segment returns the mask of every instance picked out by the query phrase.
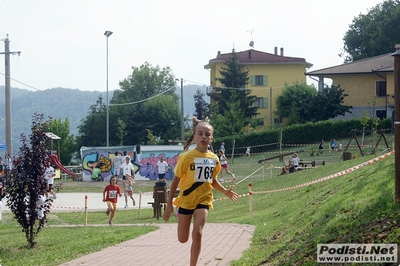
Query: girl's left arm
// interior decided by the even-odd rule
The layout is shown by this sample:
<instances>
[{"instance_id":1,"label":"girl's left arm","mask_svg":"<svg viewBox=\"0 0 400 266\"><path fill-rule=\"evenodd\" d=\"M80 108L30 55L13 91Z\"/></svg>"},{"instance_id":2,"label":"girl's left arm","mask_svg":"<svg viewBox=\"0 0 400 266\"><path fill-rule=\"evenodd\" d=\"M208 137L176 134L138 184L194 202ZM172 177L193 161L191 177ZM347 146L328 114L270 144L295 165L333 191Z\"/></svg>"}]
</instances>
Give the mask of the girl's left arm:
<instances>
[{"instance_id":1,"label":"girl's left arm","mask_svg":"<svg viewBox=\"0 0 400 266\"><path fill-rule=\"evenodd\" d=\"M236 202L237 200L238 202L238 194L231 189L227 189L220 184L220 182L216 179L214 179L212 183L213 188L214 188L228 197L232 200Z\"/></svg>"}]
</instances>

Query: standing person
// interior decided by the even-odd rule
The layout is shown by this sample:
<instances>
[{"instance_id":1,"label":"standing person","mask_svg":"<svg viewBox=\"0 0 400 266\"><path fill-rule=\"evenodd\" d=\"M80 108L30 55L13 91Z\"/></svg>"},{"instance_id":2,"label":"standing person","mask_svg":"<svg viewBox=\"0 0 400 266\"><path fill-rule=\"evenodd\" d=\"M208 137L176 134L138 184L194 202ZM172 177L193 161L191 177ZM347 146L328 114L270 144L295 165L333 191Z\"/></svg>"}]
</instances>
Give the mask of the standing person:
<instances>
[{"instance_id":1,"label":"standing person","mask_svg":"<svg viewBox=\"0 0 400 266\"><path fill-rule=\"evenodd\" d=\"M54 177L56 176L55 170L48 162L44 177L47 181L46 188L46 192L45 194L47 199L49 196L50 193L54 199L56 199L56 193L53 192Z\"/></svg>"},{"instance_id":2,"label":"standing person","mask_svg":"<svg viewBox=\"0 0 400 266\"><path fill-rule=\"evenodd\" d=\"M134 169L133 165L130 161L130 157L129 156L125 156L125 162L121 165L120 169L120 173L122 176L123 182L123 186L124 188L126 184L126 180L130 180L132 184L133 182L134 184Z\"/></svg>"},{"instance_id":3,"label":"standing person","mask_svg":"<svg viewBox=\"0 0 400 266\"><path fill-rule=\"evenodd\" d=\"M120 170L120 168L123 162L123 157L120 155L119 154L117 150L114 154L115 155L113 159L112 160L113 171L113 175L117 177L117 180L120 180L119 176ZM121 178L122 180L122 177Z\"/></svg>"},{"instance_id":4,"label":"standing person","mask_svg":"<svg viewBox=\"0 0 400 266\"><path fill-rule=\"evenodd\" d=\"M331 153L333 154L335 150L336 146L335 138L334 140L333 138L330 144Z\"/></svg>"},{"instance_id":5,"label":"standing person","mask_svg":"<svg viewBox=\"0 0 400 266\"><path fill-rule=\"evenodd\" d=\"M226 173L231 175L233 179L234 177L235 179L235 175L231 172L228 169L228 164L227 159L225 155L223 150L219 150L218 154L219 154L220 163L222 168L226 170L225 171ZM223 181L222 171L219 173L221 173L221 177L220 182L224 182Z\"/></svg>"},{"instance_id":6,"label":"standing person","mask_svg":"<svg viewBox=\"0 0 400 266\"><path fill-rule=\"evenodd\" d=\"M112 176L110 180L110 184L106 186L103 192L103 202L107 202L107 208L106 215L109 215L109 225L112 225L112 221L114 217L117 205L118 197L122 197L121 190L120 192L120 188L117 184L117 180L116 177Z\"/></svg>"},{"instance_id":7,"label":"standing person","mask_svg":"<svg viewBox=\"0 0 400 266\"><path fill-rule=\"evenodd\" d=\"M167 162L165 161L164 160L164 156L161 156L159 161L157 162L156 167L156 171L158 174L158 179L161 181L165 181L165 174L168 170L169 166Z\"/></svg>"},{"instance_id":8,"label":"standing person","mask_svg":"<svg viewBox=\"0 0 400 266\"><path fill-rule=\"evenodd\" d=\"M133 191L132 184L131 180L125 180L124 194L125 198L125 208L128 208L128 196L132 199L133 203L133 206L135 206L135 199L133 197Z\"/></svg>"},{"instance_id":9,"label":"standing person","mask_svg":"<svg viewBox=\"0 0 400 266\"><path fill-rule=\"evenodd\" d=\"M189 238L191 221L193 217L192 242L190 254L190 266L196 266L201 250L203 229L207 219L209 209L213 207L212 203L213 199L212 188L216 189L234 201L238 201L238 194L230 189L226 189L218 182L217 178L221 167L217 156L208 150L208 145L213 141L213 127L208 123L208 118L203 122L194 117L193 120L193 131L191 136L185 143L184 148L185 152L180 155L175 170L175 176L171 184L169 196L164 214L164 220L168 221L173 210L172 204L178 207L177 211L178 227L177 233L179 242L186 243ZM178 197L172 202L175 192L179 184L180 190ZM188 148L193 141L196 143L196 148L188 152Z\"/></svg>"},{"instance_id":10,"label":"standing person","mask_svg":"<svg viewBox=\"0 0 400 266\"><path fill-rule=\"evenodd\" d=\"M6 169L8 170L12 170L13 165L12 164L12 160L10 155L8 153L6 156L5 166L6 164Z\"/></svg>"},{"instance_id":11,"label":"standing person","mask_svg":"<svg viewBox=\"0 0 400 266\"><path fill-rule=\"evenodd\" d=\"M225 145L224 147L225 143L223 142L222 141L220 148L221 151L222 149L223 153L225 153Z\"/></svg>"},{"instance_id":12,"label":"standing person","mask_svg":"<svg viewBox=\"0 0 400 266\"><path fill-rule=\"evenodd\" d=\"M6 164L3 160L1 156L0 158L0 177L4 175L4 171L6 167Z\"/></svg>"},{"instance_id":13,"label":"standing person","mask_svg":"<svg viewBox=\"0 0 400 266\"><path fill-rule=\"evenodd\" d=\"M249 145L246 149L246 151L243 157L243 158L247 156L248 156L250 160L250 147Z\"/></svg>"},{"instance_id":14,"label":"standing person","mask_svg":"<svg viewBox=\"0 0 400 266\"><path fill-rule=\"evenodd\" d=\"M299 164L299 160L300 160L297 153L294 153L291 159L293 162L293 166L295 171L296 169L297 168Z\"/></svg>"},{"instance_id":15,"label":"standing person","mask_svg":"<svg viewBox=\"0 0 400 266\"><path fill-rule=\"evenodd\" d=\"M322 154L322 153L324 149L323 144L324 146L324 141L322 138L319 145L319 150L317 154L317 155Z\"/></svg>"}]
</instances>

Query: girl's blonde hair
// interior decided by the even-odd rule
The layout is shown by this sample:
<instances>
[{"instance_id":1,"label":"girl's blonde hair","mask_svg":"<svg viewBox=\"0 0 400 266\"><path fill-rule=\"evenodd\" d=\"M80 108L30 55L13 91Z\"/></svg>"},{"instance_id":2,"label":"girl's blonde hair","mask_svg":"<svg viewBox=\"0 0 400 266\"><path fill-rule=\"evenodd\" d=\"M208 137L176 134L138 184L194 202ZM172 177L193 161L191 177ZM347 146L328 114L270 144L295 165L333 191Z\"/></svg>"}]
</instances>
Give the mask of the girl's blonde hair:
<instances>
[{"instance_id":1,"label":"girl's blonde hair","mask_svg":"<svg viewBox=\"0 0 400 266\"><path fill-rule=\"evenodd\" d=\"M192 133L189 139L185 142L184 146L184 150L187 151L189 147L193 142L194 136L196 132L197 125L201 124L205 124L211 128L213 131L213 128L209 122L210 122L209 118L207 116L203 121L198 119L198 118L193 116L192 119Z\"/></svg>"}]
</instances>

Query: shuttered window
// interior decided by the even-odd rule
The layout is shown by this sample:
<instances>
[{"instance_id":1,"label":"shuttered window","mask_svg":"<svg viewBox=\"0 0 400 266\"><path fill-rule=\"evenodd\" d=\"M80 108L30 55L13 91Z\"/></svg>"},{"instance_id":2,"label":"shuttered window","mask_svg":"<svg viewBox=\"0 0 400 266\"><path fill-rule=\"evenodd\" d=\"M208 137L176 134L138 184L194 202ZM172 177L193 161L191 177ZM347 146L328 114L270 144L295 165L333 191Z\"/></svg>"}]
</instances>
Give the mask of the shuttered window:
<instances>
[{"instance_id":1,"label":"shuttered window","mask_svg":"<svg viewBox=\"0 0 400 266\"><path fill-rule=\"evenodd\" d=\"M253 75L255 76L251 76L251 85L254 86L267 86L268 84L268 76L266 75Z\"/></svg>"}]
</instances>

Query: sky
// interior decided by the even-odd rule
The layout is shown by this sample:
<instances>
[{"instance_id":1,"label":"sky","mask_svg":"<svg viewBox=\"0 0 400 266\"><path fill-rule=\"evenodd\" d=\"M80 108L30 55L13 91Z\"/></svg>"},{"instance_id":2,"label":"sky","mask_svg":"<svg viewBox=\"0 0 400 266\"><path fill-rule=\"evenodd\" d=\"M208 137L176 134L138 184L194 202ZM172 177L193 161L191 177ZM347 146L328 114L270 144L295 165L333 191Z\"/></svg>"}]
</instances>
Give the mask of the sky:
<instances>
[{"instance_id":1,"label":"sky","mask_svg":"<svg viewBox=\"0 0 400 266\"><path fill-rule=\"evenodd\" d=\"M342 52L344 36L354 18L379 4L383 0L339 0L335 1L315 0L282 0L278 1L256 0L204 0L200 1L175 0L23 0L0 0L0 53L4 51L4 39L8 36L11 52L21 51L21 55L10 55L11 87L33 90L44 90L57 87L104 92L108 89L115 90L119 88L119 82L127 78L132 72L132 67L139 67L147 61L153 66L170 67L176 78L184 80L184 84L210 85L209 71L203 68L209 61L216 57L218 51L229 54L233 48L237 51L244 51L250 49L249 43L253 40L255 50L274 53L274 47L283 48L285 56L304 58L314 66L307 71L311 71L342 64L344 60L338 56ZM5 84L4 54L0 54L0 86ZM108 48L104 31L114 32L108 39Z\"/></svg>"}]
</instances>

